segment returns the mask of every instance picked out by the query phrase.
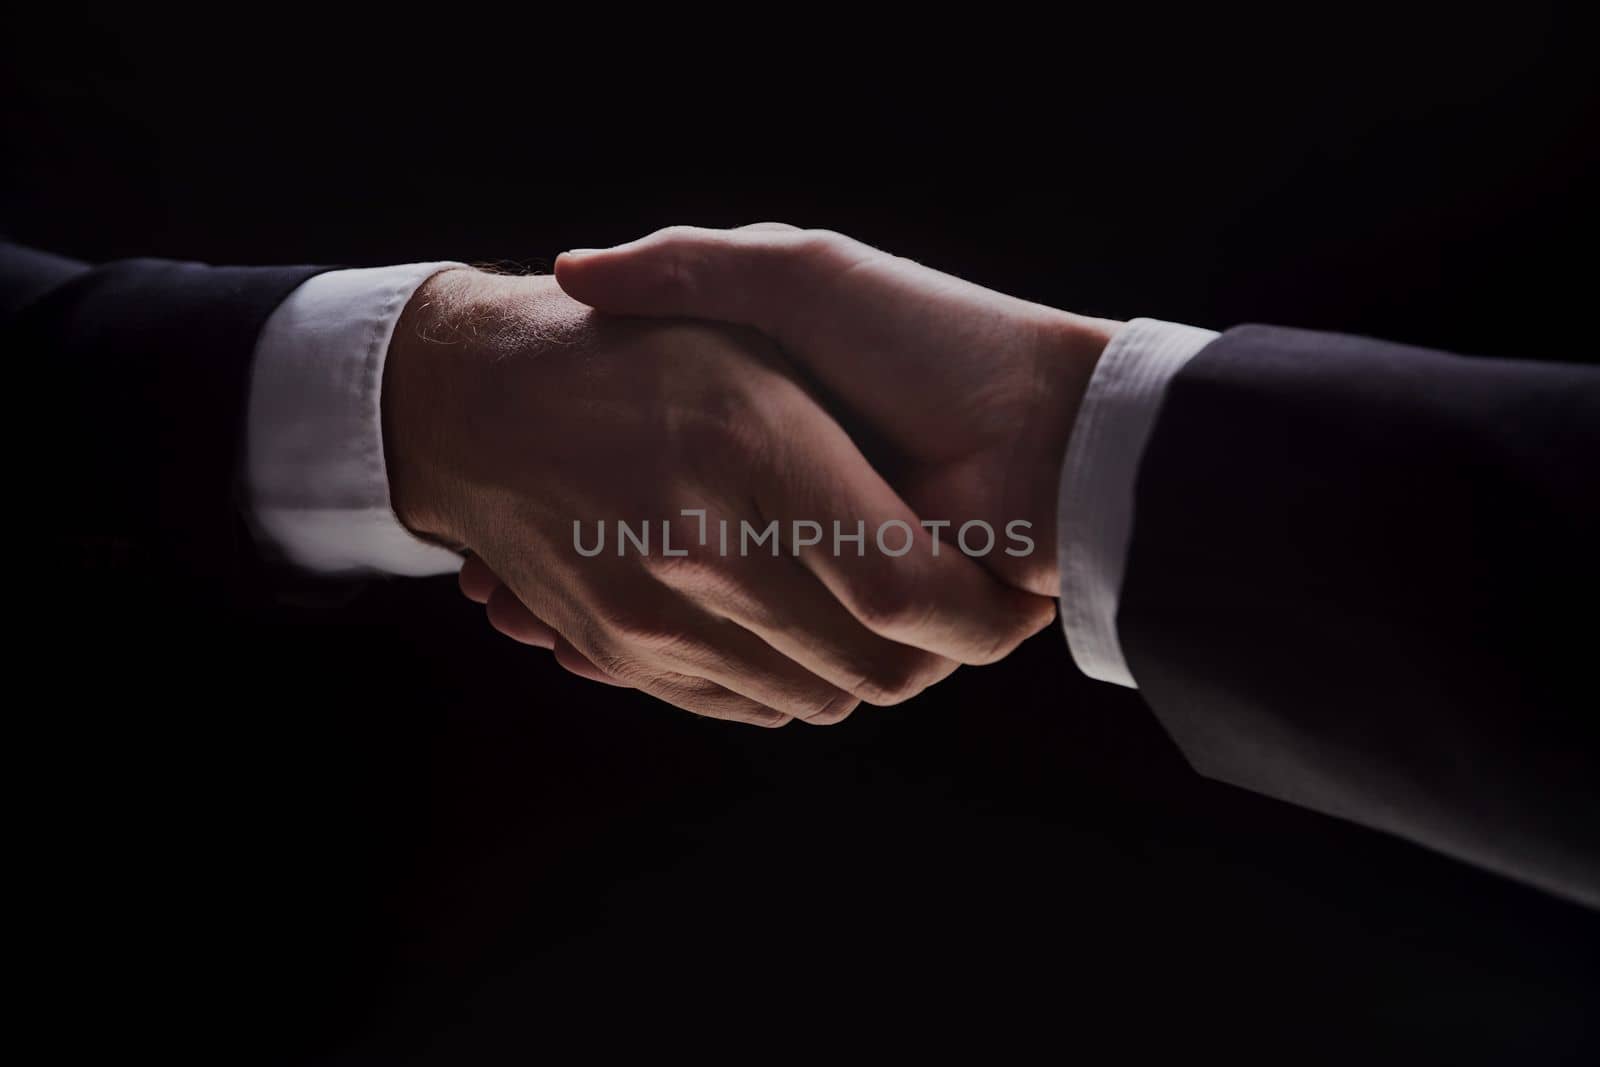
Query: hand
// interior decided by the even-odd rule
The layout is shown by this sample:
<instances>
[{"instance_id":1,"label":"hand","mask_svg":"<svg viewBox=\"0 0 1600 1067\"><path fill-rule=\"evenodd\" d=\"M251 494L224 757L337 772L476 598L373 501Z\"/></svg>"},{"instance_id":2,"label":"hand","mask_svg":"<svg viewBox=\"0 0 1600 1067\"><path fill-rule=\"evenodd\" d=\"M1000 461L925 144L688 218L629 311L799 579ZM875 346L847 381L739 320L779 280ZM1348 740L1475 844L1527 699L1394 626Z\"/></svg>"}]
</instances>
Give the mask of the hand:
<instances>
[{"instance_id":1,"label":"hand","mask_svg":"<svg viewBox=\"0 0 1600 1067\"><path fill-rule=\"evenodd\" d=\"M480 565L502 578L522 608L511 612L502 593L490 611L525 623L524 635L551 644L564 665L639 688L693 712L770 725L839 721L861 700L890 704L910 697L957 666L996 660L1054 616L1051 602L1007 588L958 552L935 553L916 516L875 472L841 428L797 381L774 348L756 334L716 326L607 320L562 294L552 279L501 277L460 269L435 276L411 299L391 342L382 394L392 500L400 520L417 533L470 550ZM827 525L835 518L872 529L898 519L919 535L905 557L833 552L830 538L795 552L789 532L795 519ZM737 539L742 521L758 531L780 522L784 549L721 552L716 531L726 521ZM637 533L647 522L651 551L620 551L619 519ZM576 549L593 547L599 523L606 528L605 550L589 558Z\"/></svg>"},{"instance_id":2,"label":"hand","mask_svg":"<svg viewBox=\"0 0 1600 1067\"><path fill-rule=\"evenodd\" d=\"M952 521L949 537L966 521L983 520L1001 537L1007 525L1021 519L1037 544L1029 555L988 552L984 563L1010 584L1043 596L1057 596L1060 585L1055 541L1058 484L1073 420L1097 359L1118 324L1071 314L996 293L832 233L766 224L728 231L675 227L609 250L565 253L556 263L556 278L569 295L600 310L621 315L682 317L746 325L770 337L830 395L829 405L858 420L893 452L891 481L911 507L926 518Z\"/></svg>"}]
</instances>

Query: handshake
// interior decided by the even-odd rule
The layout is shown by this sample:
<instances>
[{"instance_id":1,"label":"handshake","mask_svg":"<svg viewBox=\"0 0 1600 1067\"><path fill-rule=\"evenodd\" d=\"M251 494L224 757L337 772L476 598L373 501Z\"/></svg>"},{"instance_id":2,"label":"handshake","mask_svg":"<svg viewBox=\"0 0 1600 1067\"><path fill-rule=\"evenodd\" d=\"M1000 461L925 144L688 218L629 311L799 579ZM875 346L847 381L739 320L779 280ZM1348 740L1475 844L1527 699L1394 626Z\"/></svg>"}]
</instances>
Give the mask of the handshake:
<instances>
[{"instance_id":1,"label":"handshake","mask_svg":"<svg viewBox=\"0 0 1600 1067\"><path fill-rule=\"evenodd\" d=\"M633 687L698 714L768 726L840 722L859 705L903 702L964 664L993 663L1051 622L1060 582L1056 556L1057 486L1076 411L1115 325L1007 297L829 233L768 224L727 231L673 228L613 249L564 253L552 278L504 277L461 268L437 274L418 290L399 321L387 356L381 400L393 510L412 532L470 553L460 583L502 633L553 652L564 668L596 681Z\"/></svg>"}]
</instances>

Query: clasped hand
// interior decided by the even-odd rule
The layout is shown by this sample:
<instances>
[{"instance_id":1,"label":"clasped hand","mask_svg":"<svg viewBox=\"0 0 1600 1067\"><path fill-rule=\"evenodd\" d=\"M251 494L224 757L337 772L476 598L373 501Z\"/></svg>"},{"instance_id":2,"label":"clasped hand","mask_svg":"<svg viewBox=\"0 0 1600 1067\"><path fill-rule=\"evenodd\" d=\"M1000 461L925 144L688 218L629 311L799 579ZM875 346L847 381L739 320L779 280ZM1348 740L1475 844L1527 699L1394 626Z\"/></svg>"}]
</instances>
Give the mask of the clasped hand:
<instances>
[{"instance_id":1,"label":"clasped hand","mask_svg":"<svg viewBox=\"0 0 1600 1067\"><path fill-rule=\"evenodd\" d=\"M1052 620L1056 590L1055 493L1074 413L1114 325L1010 298L828 233L767 225L728 231L673 228L610 250L564 253L552 278L512 278L459 269L434 276L411 300L391 342L382 397L393 507L410 530L470 552L460 583L501 632L551 650L566 668L597 681L632 686L694 713L764 725L837 723L863 702L887 706L910 698L962 665L995 662Z\"/></svg>"}]
</instances>

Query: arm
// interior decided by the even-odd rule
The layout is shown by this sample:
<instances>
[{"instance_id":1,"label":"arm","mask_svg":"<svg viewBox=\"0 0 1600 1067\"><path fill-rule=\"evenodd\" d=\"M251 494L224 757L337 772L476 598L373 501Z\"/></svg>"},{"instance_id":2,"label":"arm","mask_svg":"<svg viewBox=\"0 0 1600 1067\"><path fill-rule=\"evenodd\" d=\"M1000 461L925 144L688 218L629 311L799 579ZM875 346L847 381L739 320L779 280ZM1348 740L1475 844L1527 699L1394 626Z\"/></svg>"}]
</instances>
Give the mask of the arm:
<instances>
[{"instance_id":1,"label":"arm","mask_svg":"<svg viewBox=\"0 0 1600 1067\"><path fill-rule=\"evenodd\" d=\"M1001 577L1029 589L1059 591L1070 647L1088 674L1140 688L1195 766L1210 776L1365 823L1590 903L1600 902L1600 745L1587 674L1587 628L1570 620L1600 599L1594 552L1600 540L1600 371L1555 363L1478 360L1348 338L1248 327L1224 335L1145 320L1116 325L1024 304L832 234L763 226L728 232L675 228L617 248L558 259L557 277L573 295L609 312L707 317L755 326L774 337L851 412L895 447L901 490L950 518L1027 516L1061 542L1059 557L1002 562Z\"/></svg>"},{"instance_id":2,"label":"arm","mask_svg":"<svg viewBox=\"0 0 1600 1067\"><path fill-rule=\"evenodd\" d=\"M1600 370L1571 364L1467 358L1364 339L1244 326L1207 345L1172 377L1138 471L1136 512L1116 628L1133 679L1194 766L1208 776L1369 825L1591 904L1600 904L1600 720L1591 697L1592 626L1586 618L1600 594L1595 555L1600 535Z\"/></svg>"},{"instance_id":3,"label":"arm","mask_svg":"<svg viewBox=\"0 0 1600 1067\"><path fill-rule=\"evenodd\" d=\"M249 540L237 491L253 350L262 325L284 298L319 270L313 267L237 268L151 260L131 260L91 266L7 244L0 248L6 351L21 363L23 386L17 394L31 408L51 411L55 430L40 459L21 471L47 544L68 552L68 558L106 557L149 559L216 579L234 575Z\"/></svg>"},{"instance_id":4,"label":"arm","mask_svg":"<svg viewBox=\"0 0 1600 1067\"><path fill-rule=\"evenodd\" d=\"M916 532L917 518L764 342L747 334L705 327L602 324L547 279L504 278L443 264L321 274L314 268L226 268L143 260L94 268L21 254L6 261L7 332L40 381L25 393L65 409L61 446L38 464L43 523L70 538L113 537L130 544L162 582L182 571L200 578L204 610L220 605L212 587L255 558L242 518L249 511L275 547L309 570L435 574L460 562L440 545L460 546L491 562L552 624L558 656L697 712L769 725L836 722L862 701L897 703L964 663L996 660L1054 616L1050 600L1019 593L917 532L891 567L881 556L833 551L801 529L891 522ZM617 532L614 553L579 551L578 526L628 523L643 541L629 553ZM709 549L704 530L766 531L768 550Z\"/></svg>"}]
</instances>

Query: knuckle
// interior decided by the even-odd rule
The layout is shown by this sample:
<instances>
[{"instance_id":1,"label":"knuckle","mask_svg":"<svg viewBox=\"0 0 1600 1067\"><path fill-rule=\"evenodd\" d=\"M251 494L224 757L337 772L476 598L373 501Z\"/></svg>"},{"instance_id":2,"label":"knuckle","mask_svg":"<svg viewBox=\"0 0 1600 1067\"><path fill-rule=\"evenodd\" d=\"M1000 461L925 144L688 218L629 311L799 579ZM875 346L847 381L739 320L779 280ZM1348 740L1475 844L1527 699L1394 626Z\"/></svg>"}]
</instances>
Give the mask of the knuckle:
<instances>
[{"instance_id":1,"label":"knuckle","mask_svg":"<svg viewBox=\"0 0 1600 1067\"><path fill-rule=\"evenodd\" d=\"M1001 661L1017 648L1028 635L1008 622L990 630L960 657L963 663L974 666L988 665Z\"/></svg>"},{"instance_id":2,"label":"knuckle","mask_svg":"<svg viewBox=\"0 0 1600 1067\"><path fill-rule=\"evenodd\" d=\"M826 277L838 275L881 254L846 235L827 230L810 230L799 238L802 258L817 272Z\"/></svg>"},{"instance_id":3,"label":"knuckle","mask_svg":"<svg viewBox=\"0 0 1600 1067\"><path fill-rule=\"evenodd\" d=\"M712 671L710 678L694 674L675 674L660 679L656 684L663 697L700 715L764 725L779 725L793 717L811 720L817 716L834 719L842 718L851 709L840 705L854 699L831 689L824 695L775 693L763 700L754 699L728 689L713 679L723 672L737 671L740 666L726 659L713 647L697 646L686 669Z\"/></svg>"},{"instance_id":4,"label":"knuckle","mask_svg":"<svg viewBox=\"0 0 1600 1067\"><path fill-rule=\"evenodd\" d=\"M714 681L696 676L657 671L645 671L635 687L653 696L699 717L739 722L766 727L778 727L787 724L792 716L730 691Z\"/></svg>"},{"instance_id":5,"label":"knuckle","mask_svg":"<svg viewBox=\"0 0 1600 1067\"><path fill-rule=\"evenodd\" d=\"M652 236L656 240L665 243L676 243L696 238L701 235L703 231L696 227L684 224L677 224L662 228Z\"/></svg>"},{"instance_id":6,"label":"knuckle","mask_svg":"<svg viewBox=\"0 0 1600 1067\"><path fill-rule=\"evenodd\" d=\"M739 657L730 653L713 638L701 639L683 639L662 653L698 676L714 680L736 678L749 673L749 665Z\"/></svg>"},{"instance_id":7,"label":"knuckle","mask_svg":"<svg viewBox=\"0 0 1600 1067\"><path fill-rule=\"evenodd\" d=\"M700 589L717 588L729 582L724 566L715 553L699 543L699 528L695 522L675 522L669 520L663 528L664 534L660 550L642 556L640 561L646 572L664 584L677 589Z\"/></svg>"},{"instance_id":8,"label":"knuckle","mask_svg":"<svg viewBox=\"0 0 1600 1067\"><path fill-rule=\"evenodd\" d=\"M697 684L689 683L679 702L697 714L707 717L766 726L778 726L788 721L789 716L740 696L712 683Z\"/></svg>"},{"instance_id":9,"label":"knuckle","mask_svg":"<svg viewBox=\"0 0 1600 1067\"><path fill-rule=\"evenodd\" d=\"M654 265L653 286L661 298L676 305L688 302L693 298L697 287L697 274L692 256L688 251L680 248L672 248L658 258Z\"/></svg>"},{"instance_id":10,"label":"knuckle","mask_svg":"<svg viewBox=\"0 0 1600 1067\"><path fill-rule=\"evenodd\" d=\"M763 233L759 242L749 246L750 262L768 271L785 272L794 269L803 269L839 255L844 249L843 242L849 240L834 231L790 228Z\"/></svg>"},{"instance_id":11,"label":"knuckle","mask_svg":"<svg viewBox=\"0 0 1600 1067\"><path fill-rule=\"evenodd\" d=\"M1035 598L1034 604L1024 619L1024 625L1027 629L1027 636L1031 636L1048 629L1056 620L1058 612L1056 600L1050 597L1040 596Z\"/></svg>"},{"instance_id":12,"label":"knuckle","mask_svg":"<svg viewBox=\"0 0 1600 1067\"><path fill-rule=\"evenodd\" d=\"M815 255L828 255L841 251L851 240L844 235L836 231L824 229L808 229L797 232L794 239L796 246L805 253Z\"/></svg>"},{"instance_id":13,"label":"knuckle","mask_svg":"<svg viewBox=\"0 0 1600 1067\"><path fill-rule=\"evenodd\" d=\"M908 657L889 664L880 665L863 678L862 686L872 704L883 706L889 706L902 703L918 695L927 687L928 681L920 664Z\"/></svg>"},{"instance_id":14,"label":"knuckle","mask_svg":"<svg viewBox=\"0 0 1600 1067\"><path fill-rule=\"evenodd\" d=\"M645 677L645 671L637 659L619 646L604 641L597 644L592 644L585 654L597 669L614 679L631 684L639 684Z\"/></svg>"},{"instance_id":15,"label":"knuckle","mask_svg":"<svg viewBox=\"0 0 1600 1067\"><path fill-rule=\"evenodd\" d=\"M602 642L606 647L619 650L622 655L636 657L641 653L659 654L670 651L683 643L683 633L663 615L635 606L609 608L603 615L603 626L608 635Z\"/></svg>"},{"instance_id":16,"label":"knuckle","mask_svg":"<svg viewBox=\"0 0 1600 1067\"><path fill-rule=\"evenodd\" d=\"M697 549L684 556L664 557L650 562L650 572L656 581L715 615L726 617L728 612L735 611L759 621L770 620L776 610L764 604L758 587L741 575L736 560L725 559L713 549Z\"/></svg>"},{"instance_id":17,"label":"knuckle","mask_svg":"<svg viewBox=\"0 0 1600 1067\"><path fill-rule=\"evenodd\" d=\"M665 584L678 589L698 588L704 585L714 572L711 562L693 553L686 555L677 555L679 542L673 533L672 554L668 554L665 548L641 558L641 564L646 572Z\"/></svg>"},{"instance_id":18,"label":"knuckle","mask_svg":"<svg viewBox=\"0 0 1600 1067\"><path fill-rule=\"evenodd\" d=\"M958 668L959 663L937 654L903 646L887 645L869 660L863 660L853 673L855 684L849 689L875 705L891 705L905 702L947 677Z\"/></svg>"},{"instance_id":19,"label":"knuckle","mask_svg":"<svg viewBox=\"0 0 1600 1067\"><path fill-rule=\"evenodd\" d=\"M1008 633L1004 633L964 656L962 661L971 666L982 666L997 663L1004 659L1020 645L1022 637Z\"/></svg>"},{"instance_id":20,"label":"knuckle","mask_svg":"<svg viewBox=\"0 0 1600 1067\"><path fill-rule=\"evenodd\" d=\"M856 610L861 621L875 631L882 633L904 633L918 628L927 621L931 613L931 607L917 589L915 584L903 577L897 569L887 569L865 577L856 583L852 591Z\"/></svg>"},{"instance_id":21,"label":"knuckle","mask_svg":"<svg viewBox=\"0 0 1600 1067\"><path fill-rule=\"evenodd\" d=\"M684 707L698 714L712 714L725 704L725 690L705 680L684 676L658 677L649 689L653 694Z\"/></svg>"},{"instance_id":22,"label":"knuckle","mask_svg":"<svg viewBox=\"0 0 1600 1067\"><path fill-rule=\"evenodd\" d=\"M972 661L976 666L997 662L1007 657L1023 643L1049 625L1055 614L1054 603L1047 598L1029 597L1031 602L1009 615L1005 622L991 633L991 639Z\"/></svg>"},{"instance_id":23,"label":"knuckle","mask_svg":"<svg viewBox=\"0 0 1600 1067\"><path fill-rule=\"evenodd\" d=\"M823 702L817 710L808 715L800 716L810 725L833 725L843 721L859 706L860 700L852 696L843 696L829 699Z\"/></svg>"},{"instance_id":24,"label":"knuckle","mask_svg":"<svg viewBox=\"0 0 1600 1067\"><path fill-rule=\"evenodd\" d=\"M672 628L651 623L636 625L627 637L634 646L652 657L678 661L697 662L705 658L697 654L700 646L680 631Z\"/></svg>"},{"instance_id":25,"label":"knuckle","mask_svg":"<svg viewBox=\"0 0 1600 1067\"><path fill-rule=\"evenodd\" d=\"M674 686L649 691L651 695L698 718L717 720L742 719L743 715L726 707L724 702L709 694L697 690Z\"/></svg>"}]
</instances>

